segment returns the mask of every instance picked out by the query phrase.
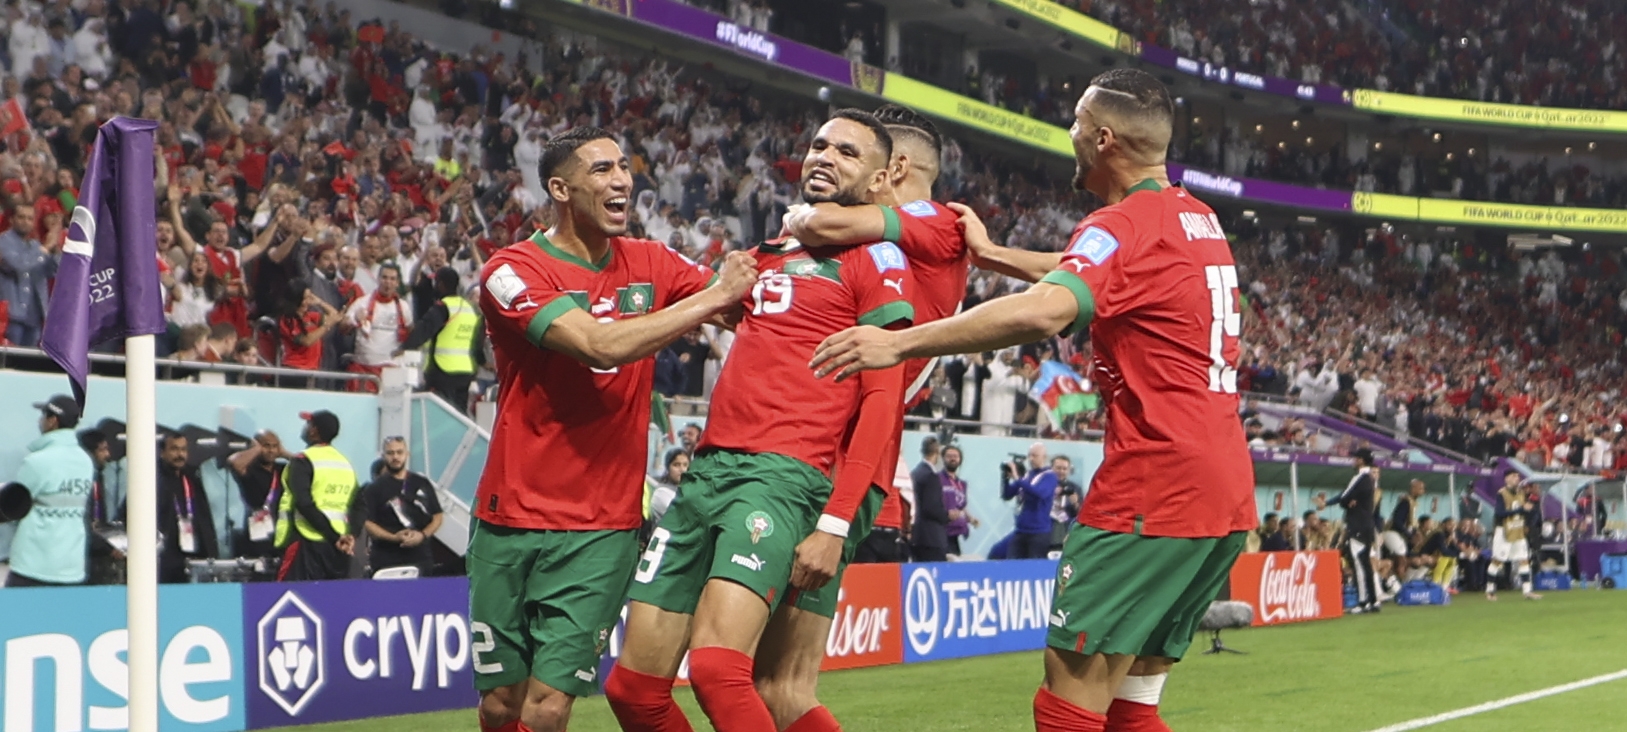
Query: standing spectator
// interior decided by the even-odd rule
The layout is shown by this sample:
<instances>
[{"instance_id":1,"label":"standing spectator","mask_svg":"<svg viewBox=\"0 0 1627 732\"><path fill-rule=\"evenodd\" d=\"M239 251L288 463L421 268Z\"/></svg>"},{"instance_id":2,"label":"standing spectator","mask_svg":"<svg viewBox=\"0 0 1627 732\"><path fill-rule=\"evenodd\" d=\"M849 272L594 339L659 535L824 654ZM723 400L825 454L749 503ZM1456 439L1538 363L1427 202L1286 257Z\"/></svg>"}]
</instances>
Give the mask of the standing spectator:
<instances>
[{"instance_id":1,"label":"standing spectator","mask_svg":"<svg viewBox=\"0 0 1627 732\"><path fill-rule=\"evenodd\" d=\"M967 510L968 499L967 483L957 475L962 464L963 456L960 448L952 445L942 449L943 470L939 474L939 480L943 488L944 504L949 517L947 531L948 539L947 554L962 555L961 540L968 536L971 527L980 526L980 521Z\"/></svg>"},{"instance_id":2,"label":"standing spectator","mask_svg":"<svg viewBox=\"0 0 1627 732\"><path fill-rule=\"evenodd\" d=\"M216 302L225 297L225 283L212 270L207 255L201 251L193 251L187 268L180 273L169 293L168 308L169 322L180 327L208 324Z\"/></svg>"},{"instance_id":3,"label":"standing spectator","mask_svg":"<svg viewBox=\"0 0 1627 732\"><path fill-rule=\"evenodd\" d=\"M332 412L324 411L299 414L306 423L302 436L307 448L289 460L282 477L284 492L279 502L274 545L284 553L277 581L298 581L343 579L349 575L349 556L355 551L350 514L357 491L356 475L348 460L330 444L340 433L340 421Z\"/></svg>"},{"instance_id":4,"label":"standing spectator","mask_svg":"<svg viewBox=\"0 0 1627 732\"><path fill-rule=\"evenodd\" d=\"M458 293L459 277L454 269L444 267L435 273L436 292L439 299L414 326L402 349L409 350L429 344L431 348L426 356L425 386L460 412L468 412L470 387L482 358L483 332L480 311Z\"/></svg>"},{"instance_id":5,"label":"standing spectator","mask_svg":"<svg viewBox=\"0 0 1627 732\"><path fill-rule=\"evenodd\" d=\"M1000 352L989 366L989 376L983 385L982 421L987 424L982 428L983 435L1004 436L1011 434L1007 426L1015 421L1017 396L1027 390L1027 382L1016 363L1017 349L1011 348Z\"/></svg>"},{"instance_id":6,"label":"standing spectator","mask_svg":"<svg viewBox=\"0 0 1627 732\"><path fill-rule=\"evenodd\" d=\"M281 365L287 368L316 371L322 364L323 340L339 321L342 315L331 305L322 299L306 283L295 283L291 294L296 299L289 302L278 324L282 348Z\"/></svg>"},{"instance_id":7,"label":"standing spectator","mask_svg":"<svg viewBox=\"0 0 1627 732\"><path fill-rule=\"evenodd\" d=\"M411 310L399 295L400 271L392 262L381 266L378 282L379 286L371 294L353 303L346 315L346 324L355 331L355 357L349 365L349 371L379 375L385 366L397 364L397 355L410 335L413 323ZM375 386L368 384L368 391L376 390Z\"/></svg>"},{"instance_id":8,"label":"standing spectator","mask_svg":"<svg viewBox=\"0 0 1627 732\"><path fill-rule=\"evenodd\" d=\"M1082 487L1069 479L1071 475L1071 459L1066 456L1059 455L1052 458L1051 469L1058 482L1052 499L1051 518L1053 522L1051 548L1060 552L1068 532L1077 518L1082 499Z\"/></svg>"},{"instance_id":9,"label":"standing spectator","mask_svg":"<svg viewBox=\"0 0 1627 732\"><path fill-rule=\"evenodd\" d=\"M949 521L942 483L939 477L937 465L940 453L940 444L936 437L928 436L923 439L921 447L922 460L911 472L911 479L914 495L914 521L912 526L911 547L913 559L923 562L946 561L948 545L947 529Z\"/></svg>"},{"instance_id":10,"label":"standing spectator","mask_svg":"<svg viewBox=\"0 0 1627 732\"><path fill-rule=\"evenodd\" d=\"M1355 392L1358 411L1363 419L1370 421L1375 421L1378 414L1379 399L1384 390L1384 384L1377 379L1372 369L1363 369L1358 380L1354 384L1353 388Z\"/></svg>"},{"instance_id":11,"label":"standing spectator","mask_svg":"<svg viewBox=\"0 0 1627 732\"><path fill-rule=\"evenodd\" d=\"M195 467L188 465L189 445L186 435L166 432L162 437L157 482L158 528L163 538L159 564L159 582L164 583L184 583L188 581L188 561L219 558L219 547L212 512L204 485ZM128 509L127 503L121 510L121 520L125 520Z\"/></svg>"},{"instance_id":12,"label":"standing spectator","mask_svg":"<svg viewBox=\"0 0 1627 732\"><path fill-rule=\"evenodd\" d=\"M1358 605L1352 609L1352 613L1375 613L1379 611L1379 601L1371 554L1376 537L1376 527L1374 521L1376 479L1373 475L1373 457L1370 450L1363 448L1354 452L1357 470L1344 491L1331 502L1320 496L1316 498L1318 511L1332 504L1343 509L1346 533L1344 547L1345 557L1349 562L1358 595Z\"/></svg>"},{"instance_id":13,"label":"standing spectator","mask_svg":"<svg viewBox=\"0 0 1627 732\"><path fill-rule=\"evenodd\" d=\"M1018 460L1005 463L1002 479L1002 497L1006 500L1017 499L1019 503L1015 535L1008 556L1014 559L1044 558L1048 556L1053 531L1052 506L1057 486L1057 475L1047 467L1047 452L1043 443L1036 442L1028 449L1026 470Z\"/></svg>"},{"instance_id":14,"label":"standing spectator","mask_svg":"<svg viewBox=\"0 0 1627 732\"><path fill-rule=\"evenodd\" d=\"M703 436L703 429L698 423L690 422L679 430L680 447L692 458L697 447Z\"/></svg>"},{"instance_id":15,"label":"standing spectator","mask_svg":"<svg viewBox=\"0 0 1627 732\"><path fill-rule=\"evenodd\" d=\"M88 537L86 508L93 492L94 464L80 445L72 428L78 424L80 412L77 402L68 395L55 395L45 402L33 404L42 414L37 424L42 436L31 442L14 480L32 492L33 508L19 523L11 547L10 571L5 587L20 587L83 584L86 579Z\"/></svg>"},{"instance_id":16,"label":"standing spectator","mask_svg":"<svg viewBox=\"0 0 1627 732\"><path fill-rule=\"evenodd\" d=\"M368 563L373 572L393 567L414 566L422 577L432 573L434 562L432 547L428 542L440 529L444 516L434 487L428 478L407 469L409 452L405 437L390 437L385 440L383 453L384 471L370 483L365 492L366 517L365 528L372 540Z\"/></svg>"},{"instance_id":17,"label":"standing spectator","mask_svg":"<svg viewBox=\"0 0 1627 732\"><path fill-rule=\"evenodd\" d=\"M243 531L234 531L232 538L233 555L254 558L275 556L276 550L273 540L277 521L277 508L283 492L282 473L288 456L277 434L269 430L262 430L256 434L249 447L229 456L228 461L243 504L249 512Z\"/></svg>"},{"instance_id":18,"label":"standing spectator","mask_svg":"<svg viewBox=\"0 0 1627 732\"><path fill-rule=\"evenodd\" d=\"M48 232L44 244L36 237L35 207L26 203L12 206L9 214L12 228L0 235L0 299L9 305L9 323L6 329L6 340L13 346L38 347L49 295L49 280L55 276L59 260L60 230Z\"/></svg>"}]
</instances>

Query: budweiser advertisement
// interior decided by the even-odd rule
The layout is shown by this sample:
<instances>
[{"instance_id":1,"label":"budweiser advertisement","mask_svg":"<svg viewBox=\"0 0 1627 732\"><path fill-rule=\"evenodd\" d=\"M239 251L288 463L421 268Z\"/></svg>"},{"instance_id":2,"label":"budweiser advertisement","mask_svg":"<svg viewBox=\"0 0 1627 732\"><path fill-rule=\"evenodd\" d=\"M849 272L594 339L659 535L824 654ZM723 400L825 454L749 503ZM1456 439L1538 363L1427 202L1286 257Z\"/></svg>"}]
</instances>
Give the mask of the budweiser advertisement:
<instances>
[{"instance_id":1,"label":"budweiser advertisement","mask_svg":"<svg viewBox=\"0 0 1627 732\"><path fill-rule=\"evenodd\" d=\"M858 668L902 663L904 658L899 565L895 564L857 564L847 567L842 580L837 611L827 641L822 670Z\"/></svg>"},{"instance_id":2,"label":"budweiser advertisement","mask_svg":"<svg viewBox=\"0 0 1627 732\"><path fill-rule=\"evenodd\" d=\"M1270 552L1246 553L1240 556L1230 573L1232 600L1246 602L1254 609L1254 626L1272 625L1340 617L1342 613L1342 585L1339 554L1334 551Z\"/></svg>"}]
</instances>

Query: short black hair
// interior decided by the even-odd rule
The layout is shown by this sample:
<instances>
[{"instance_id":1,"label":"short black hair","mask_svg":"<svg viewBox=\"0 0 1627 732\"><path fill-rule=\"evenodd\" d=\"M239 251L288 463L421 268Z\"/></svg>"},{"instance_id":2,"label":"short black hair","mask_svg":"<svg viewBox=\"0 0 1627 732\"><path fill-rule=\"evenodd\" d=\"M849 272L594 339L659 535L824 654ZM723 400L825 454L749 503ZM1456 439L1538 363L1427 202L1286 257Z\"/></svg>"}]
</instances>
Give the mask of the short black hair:
<instances>
[{"instance_id":1,"label":"short black hair","mask_svg":"<svg viewBox=\"0 0 1627 732\"><path fill-rule=\"evenodd\" d=\"M543 181L556 176L561 168L573 157L578 148L590 142L603 139L617 140L608 130L595 126L583 126L573 128L547 141L544 145L544 151L539 164L539 171Z\"/></svg>"},{"instance_id":2,"label":"short black hair","mask_svg":"<svg viewBox=\"0 0 1627 732\"><path fill-rule=\"evenodd\" d=\"M1279 515L1274 512L1268 512L1263 516L1263 521L1268 522L1274 519L1278 519Z\"/></svg>"},{"instance_id":3,"label":"short black hair","mask_svg":"<svg viewBox=\"0 0 1627 732\"><path fill-rule=\"evenodd\" d=\"M940 442L936 436L929 435L922 440L920 449L923 456L935 454L940 451Z\"/></svg>"},{"instance_id":4,"label":"short black hair","mask_svg":"<svg viewBox=\"0 0 1627 732\"><path fill-rule=\"evenodd\" d=\"M1174 120L1174 104L1166 86L1155 76L1143 70L1128 68L1114 68L1091 79L1090 86L1117 93L1107 98L1114 100L1108 103L1121 111L1151 116L1170 121Z\"/></svg>"},{"instance_id":5,"label":"short black hair","mask_svg":"<svg viewBox=\"0 0 1627 732\"><path fill-rule=\"evenodd\" d=\"M441 268L435 272L434 281L437 290L449 294L454 294L457 292L461 279L456 270L449 266Z\"/></svg>"},{"instance_id":6,"label":"short black hair","mask_svg":"<svg viewBox=\"0 0 1627 732\"><path fill-rule=\"evenodd\" d=\"M84 451L88 453L93 452L100 447L108 443L108 439L105 433L96 429L88 429L79 432L77 436L79 444Z\"/></svg>"},{"instance_id":7,"label":"short black hair","mask_svg":"<svg viewBox=\"0 0 1627 732\"><path fill-rule=\"evenodd\" d=\"M1367 448L1360 448L1352 452L1353 457L1364 466L1372 466L1374 463L1374 456L1373 451Z\"/></svg>"},{"instance_id":8,"label":"short black hair","mask_svg":"<svg viewBox=\"0 0 1627 732\"><path fill-rule=\"evenodd\" d=\"M674 448L668 451L665 456L663 465L670 471L672 464L679 456L683 456L687 457L688 453L681 448Z\"/></svg>"},{"instance_id":9,"label":"short black hair","mask_svg":"<svg viewBox=\"0 0 1627 732\"><path fill-rule=\"evenodd\" d=\"M1071 466L1072 462L1070 458L1066 455L1062 454L1059 454L1051 456L1052 463L1053 461L1060 460L1067 463Z\"/></svg>"},{"instance_id":10,"label":"short black hair","mask_svg":"<svg viewBox=\"0 0 1627 732\"><path fill-rule=\"evenodd\" d=\"M928 143L935 154L942 154L942 136L936 125L931 120L915 111L897 104L888 103L880 106L873 113L877 120L889 128L890 132L904 131L908 134L918 135Z\"/></svg>"},{"instance_id":11,"label":"short black hair","mask_svg":"<svg viewBox=\"0 0 1627 732\"><path fill-rule=\"evenodd\" d=\"M890 160L893 152L893 140L891 134L883 123L879 121L875 115L856 108L842 108L832 114L831 119L843 119L856 122L868 128L874 135L885 159Z\"/></svg>"}]
</instances>

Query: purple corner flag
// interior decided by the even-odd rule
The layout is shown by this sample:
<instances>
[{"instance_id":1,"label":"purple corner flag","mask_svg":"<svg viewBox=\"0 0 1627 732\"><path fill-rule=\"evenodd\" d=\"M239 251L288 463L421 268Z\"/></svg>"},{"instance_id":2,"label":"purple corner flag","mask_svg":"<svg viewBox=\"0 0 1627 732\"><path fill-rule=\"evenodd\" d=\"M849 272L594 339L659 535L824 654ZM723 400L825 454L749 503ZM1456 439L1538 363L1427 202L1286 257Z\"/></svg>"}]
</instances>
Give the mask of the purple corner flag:
<instances>
[{"instance_id":1,"label":"purple corner flag","mask_svg":"<svg viewBox=\"0 0 1627 732\"><path fill-rule=\"evenodd\" d=\"M41 347L69 375L76 399L83 407L89 366L89 348L106 341L162 332L166 329L156 251L154 138L158 122L117 116L100 127L72 217L44 323Z\"/></svg>"}]
</instances>

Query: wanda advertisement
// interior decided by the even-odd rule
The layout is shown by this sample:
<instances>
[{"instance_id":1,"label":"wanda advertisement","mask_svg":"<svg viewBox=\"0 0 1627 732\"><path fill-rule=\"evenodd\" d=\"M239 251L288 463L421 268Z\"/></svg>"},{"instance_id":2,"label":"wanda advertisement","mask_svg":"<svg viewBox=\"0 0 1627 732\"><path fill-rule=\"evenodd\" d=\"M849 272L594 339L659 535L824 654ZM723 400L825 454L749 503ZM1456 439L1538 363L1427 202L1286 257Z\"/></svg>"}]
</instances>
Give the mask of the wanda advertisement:
<instances>
[{"instance_id":1,"label":"wanda advertisement","mask_svg":"<svg viewBox=\"0 0 1627 732\"><path fill-rule=\"evenodd\" d=\"M1230 573L1232 600L1248 603L1253 609L1255 626L1271 625L1342 617L1342 584L1339 554L1335 550L1303 552L1268 552L1246 553L1240 556Z\"/></svg>"}]
</instances>

